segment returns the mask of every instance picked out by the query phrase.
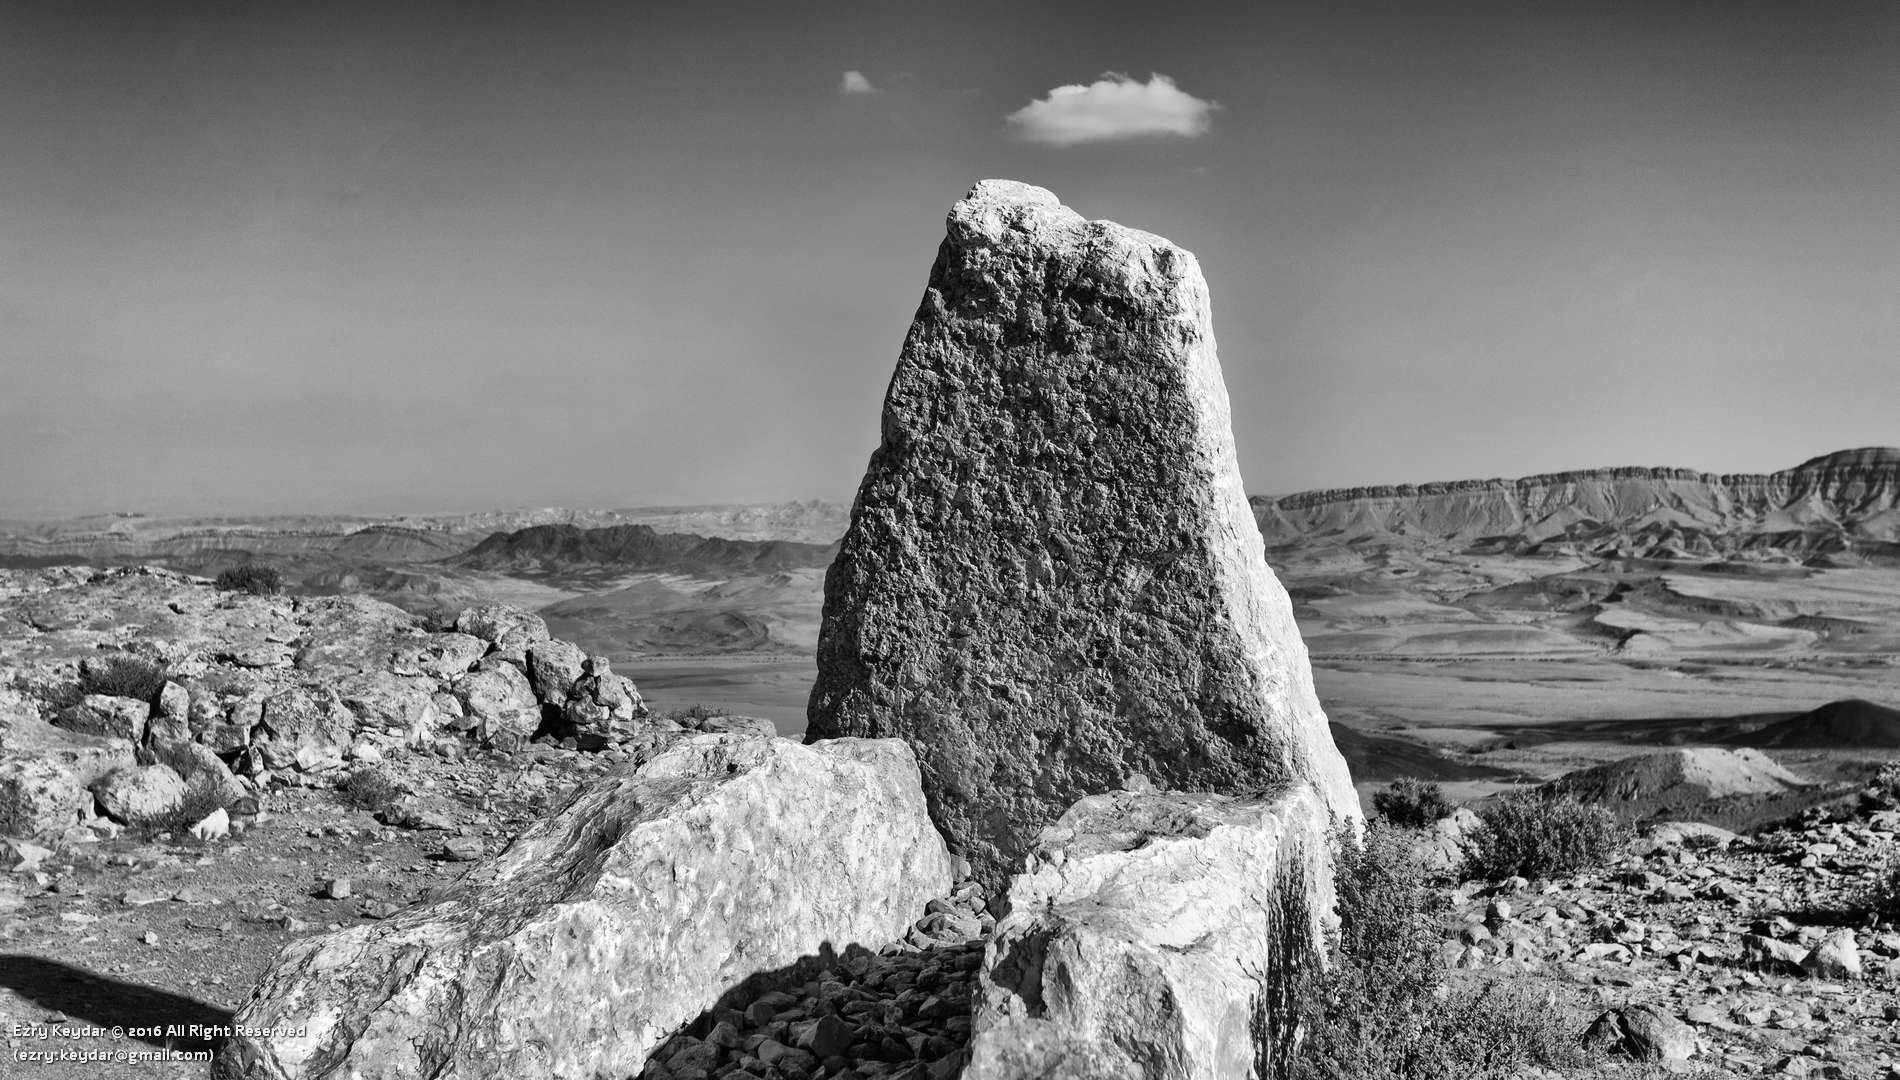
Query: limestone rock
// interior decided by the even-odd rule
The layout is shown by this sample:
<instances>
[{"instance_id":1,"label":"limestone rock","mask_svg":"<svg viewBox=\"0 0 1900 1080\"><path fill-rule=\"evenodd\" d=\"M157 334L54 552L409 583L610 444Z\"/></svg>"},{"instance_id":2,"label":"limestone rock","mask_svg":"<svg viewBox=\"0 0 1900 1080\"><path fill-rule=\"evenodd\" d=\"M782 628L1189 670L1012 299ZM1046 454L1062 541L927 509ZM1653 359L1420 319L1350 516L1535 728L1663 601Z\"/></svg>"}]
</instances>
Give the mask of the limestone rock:
<instances>
[{"instance_id":1,"label":"limestone rock","mask_svg":"<svg viewBox=\"0 0 1900 1080\"><path fill-rule=\"evenodd\" d=\"M0 763L0 834L27 837L55 835L78 822L91 798L71 771L50 760L16 759Z\"/></svg>"},{"instance_id":2,"label":"limestone rock","mask_svg":"<svg viewBox=\"0 0 1900 1080\"><path fill-rule=\"evenodd\" d=\"M541 722L539 706L528 680L519 670L508 664L472 672L456 682L454 692L463 704L467 715L481 723L486 735L508 732L530 737Z\"/></svg>"},{"instance_id":3,"label":"limestone rock","mask_svg":"<svg viewBox=\"0 0 1900 1080\"><path fill-rule=\"evenodd\" d=\"M1151 234L1077 216L1046 190L1008 181L983 181L950 211L945 238L886 396L881 432L839 553L829 569L807 739L900 736L917 748L934 819L987 883L1001 884L1039 831L1079 796L1113 790L1137 772L1167 789L1228 790L1299 780L1313 784L1336 814L1356 822L1362 813L1312 687L1310 668L1287 595L1264 561L1261 537L1241 483L1205 285L1194 256Z\"/></svg>"},{"instance_id":4,"label":"limestone rock","mask_svg":"<svg viewBox=\"0 0 1900 1080\"><path fill-rule=\"evenodd\" d=\"M62 711L57 722L58 726L83 734L126 739L136 742L143 739L151 710L149 703L130 698L93 694L89 694L76 704Z\"/></svg>"},{"instance_id":5,"label":"limestone rock","mask_svg":"<svg viewBox=\"0 0 1900 1080\"><path fill-rule=\"evenodd\" d=\"M1423 831L1418 846L1425 869L1437 872L1448 872L1456 870L1464 864L1472 838L1481 823L1480 817L1467 807L1457 807L1447 816Z\"/></svg>"},{"instance_id":6,"label":"limestone rock","mask_svg":"<svg viewBox=\"0 0 1900 1080\"><path fill-rule=\"evenodd\" d=\"M258 728L252 732L251 741L260 751L266 766L274 770L293 768L316 771L341 765L354 737L356 723L352 713L328 693L299 686L283 691L263 703Z\"/></svg>"},{"instance_id":7,"label":"limestone rock","mask_svg":"<svg viewBox=\"0 0 1900 1080\"><path fill-rule=\"evenodd\" d=\"M162 762L168 765L184 779L188 787L201 788L213 792L220 806L231 806L245 796L246 792L225 763L208 746L188 741L171 741L154 744L154 751Z\"/></svg>"},{"instance_id":8,"label":"limestone rock","mask_svg":"<svg viewBox=\"0 0 1900 1080\"><path fill-rule=\"evenodd\" d=\"M87 735L59 728L41 721L30 707L22 707L10 691L0 691L0 800L0 832L25 837L56 836L91 813L93 798L88 788L114 770L134 766L134 748L129 740Z\"/></svg>"},{"instance_id":9,"label":"limestone rock","mask_svg":"<svg viewBox=\"0 0 1900 1080\"><path fill-rule=\"evenodd\" d=\"M1817 978L1833 980L1856 980L1862 976L1862 965L1855 933L1848 929L1840 929L1831 933L1812 949L1799 963L1803 971Z\"/></svg>"},{"instance_id":10,"label":"limestone rock","mask_svg":"<svg viewBox=\"0 0 1900 1080\"><path fill-rule=\"evenodd\" d=\"M1328 804L1310 785L1294 785L1268 797L1248 799L1180 792L1118 793L1084 798L1044 833L1025 873L1009 887L1009 914L999 921L984 958L969 1080L1022 1080L1041 1075L1120 1075L1124 1057L1145 1080L1252 1077L1257 1021L1276 1032L1293 1019L1259 1003L1278 1001L1290 965L1321 947L1321 921L1332 908Z\"/></svg>"},{"instance_id":11,"label":"limestone rock","mask_svg":"<svg viewBox=\"0 0 1900 1080\"><path fill-rule=\"evenodd\" d=\"M342 678L335 685L342 701L361 722L384 730L397 732L410 741L433 736L440 720L432 700L432 687L422 680L400 677L387 671Z\"/></svg>"},{"instance_id":12,"label":"limestone rock","mask_svg":"<svg viewBox=\"0 0 1900 1080\"><path fill-rule=\"evenodd\" d=\"M454 630L490 642L502 650L525 649L535 643L550 640L550 635L545 621L533 613L507 605L495 603L482 605L464 610L457 617Z\"/></svg>"},{"instance_id":13,"label":"limestone rock","mask_svg":"<svg viewBox=\"0 0 1900 1080\"><path fill-rule=\"evenodd\" d=\"M565 641L552 640L534 644L528 648L529 676L535 691L543 702L558 705L565 703L578 679L582 676L587 655L580 647Z\"/></svg>"},{"instance_id":14,"label":"limestone rock","mask_svg":"<svg viewBox=\"0 0 1900 1080\"><path fill-rule=\"evenodd\" d=\"M163 763L118 770L101 780L94 789L101 809L113 820L130 824L150 821L177 810L182 804L187 791L186 781L175 771Z\"/></svg>"},{"instance_id":15,"label":"limestone rock","mask_svg":"<svg viewBox=\"0 0 1900 1080\"><path fill-rule=\"evenodd\" d=\"M596 780L437 900L376 923L289 944L234 1020L241 1028L308 1029L308 1034L240 1038L223 1057L221 1076L284 1080L349 1075L364 1080L431 1076L445 1080L527 1076L565 1078L635 1075L662 1041L744 978L819 952L821 945L881 944L900 935L925 902L952 884L952 862L927 817L913 754L899 741L842 740L810 748L786 740L690 735L640 769Z\"/></svg>"},{"instance_id":16,"label":"limestone rock","mask_svg":"<svg viewBox=\"0 0 1900 1080\"><path fill-rule=\"evenodd\" d=\"M1696 1055L1697 1043L1693 1029L1670 1014L1650 1005L1637 1005L1624 1009L1605 1012L1590 1025L1583 1038L1584 1045L1642 1061L1684 1061Z\"/></svg>"},{"instance_id":17,"label":"limestone rock","mask_svg":"<svg viewBox=\"0 0 1900 1080\"><path fill-rule=\"evenodd\" d=\"M438 633L417 642L406 642L395 648L391 662L391 672L400 675L424 675L451 682L469 671L488 650L488 643L480 638L465 633Z\"/></svg>"}]
</instances>

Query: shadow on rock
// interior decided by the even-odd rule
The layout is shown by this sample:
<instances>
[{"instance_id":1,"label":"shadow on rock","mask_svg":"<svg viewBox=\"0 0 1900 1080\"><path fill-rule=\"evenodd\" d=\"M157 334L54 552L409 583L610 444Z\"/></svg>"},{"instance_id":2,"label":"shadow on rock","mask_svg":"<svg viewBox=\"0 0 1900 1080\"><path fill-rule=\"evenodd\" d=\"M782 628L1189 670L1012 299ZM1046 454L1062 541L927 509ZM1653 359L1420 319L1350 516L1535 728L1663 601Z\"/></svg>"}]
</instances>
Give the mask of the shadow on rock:
<instances>
[{"instance_id":1,"label":"shadow on rock","mask_svg":"<svg viewBox=\"0 0 1900 1080\"><path fill-rule=\"evenodd\" d=\"M171 1037L156 1034L140 1037L138 1041L177 1050L211 1050L215 1040L203 1036L206 1028L218 1029L230 1025L233 1015L228 1009L141 984L117 980L78 967L31 955L0 954L0 983L42 1007L90 1025L191 1032L195 1025L200 1034Z\"/></svg>"}]
</instances>

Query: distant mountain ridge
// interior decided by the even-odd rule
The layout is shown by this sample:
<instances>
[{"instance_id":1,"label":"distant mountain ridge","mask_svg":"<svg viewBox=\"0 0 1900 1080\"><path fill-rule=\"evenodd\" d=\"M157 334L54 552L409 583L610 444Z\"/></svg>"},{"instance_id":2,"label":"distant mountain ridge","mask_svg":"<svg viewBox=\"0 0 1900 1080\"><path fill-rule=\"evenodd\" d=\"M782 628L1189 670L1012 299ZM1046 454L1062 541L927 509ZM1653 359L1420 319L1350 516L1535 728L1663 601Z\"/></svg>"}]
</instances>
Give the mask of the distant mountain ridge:
<instances>
[{"instance_id":1,"label":"distant mountain ridge","mask_svg":"<svg viewBox=\"0 0 1900 1080\"><path fill-rule=\"evenodd\" d=\"M1570 553L1600 557L1733 558L1860 565L1900 563L1900 448L1876 447L1838 451L1771 474L1715 474L1675 468L1607 468L1498 479L1308 491L1279 498L1252 498L1256 518L1270 547L1317 541L1453 544L1463 549L1513 554Z\"/></svg>"},{"instance_id":2,"label":"distant mountain ridge","mask_svg":"<svg viewBox=\"0 0 1900 1080\"><path fill-rule=\"evenodd\" d=\"M671 571L704 575L771 572L829 565L837 546L785 540L737 540L686 533L661 533L647 525L619 525L587 530L573 525L541 525L506 533L496 533L448 562L462 568L513 572L556 571L591 565L641 572Z\"/></svg>"}]
</instances>

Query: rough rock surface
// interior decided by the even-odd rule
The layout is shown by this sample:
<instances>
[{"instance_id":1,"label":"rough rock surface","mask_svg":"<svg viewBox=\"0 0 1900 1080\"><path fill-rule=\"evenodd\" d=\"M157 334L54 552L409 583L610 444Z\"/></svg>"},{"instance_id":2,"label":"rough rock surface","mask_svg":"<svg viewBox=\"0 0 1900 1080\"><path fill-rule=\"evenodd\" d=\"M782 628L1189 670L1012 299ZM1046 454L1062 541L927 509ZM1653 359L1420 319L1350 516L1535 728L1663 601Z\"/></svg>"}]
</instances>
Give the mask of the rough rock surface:
<instances>
[{"instance_id":1,"label":"rough rock surface","mask_svg":"<svg viewBox=\"0 0 1900 1080\"><path fill-rule=\"evenodd\" d=\"M546 714L564 715L580 682L589 684L586 706L598 715L590 751L618 743L636 752L658 748L678 733L639 723L647 714L633 683L594 660L599 675L588 681L585 662L550 661L548 690L538 694L522 669L530 649L552 658L581 656L578 647L549 639L540 617L498 604L465 611L459 625L477 633L431 633L413 615L364 597L263 597L218 590L202 579L151 568L100 570L62 567L0 574L0 834L51 838L95 819L92 786L109 771L132 766L135 749L210 778L225 805L274 785L328 785L344 777L351 760L374 760L398 745L419 749L470 730L481 739L491 726L515 744L534 734ZM102 660L130 656L158 667L164 680L151 701L84 693L87 671ZM561 685L555 669L574 670L574 683ZM465 709L458 685L476 706ZM201 750L228 767L221 773Z\"/></svg>"},{"instance_id":2,"label":"rough rock surface","mask_svg":"<svg viewBox=\"0 0 1900 1080\"><path fill-rule=\"evenodd\" d=\"M968 1080L1019 1080L1052 1075L1238 1080L1254 1075L1257 1031L1282 1031L1292 1019L1276 1006L1292 958L1313 955L1321 945L1321 918L1332 909L1328 805L1309 785L1295 785L1267 797L1248 799L1180 792L1120 793L1084 798L1044 833L1027 872L1010 886L1009 908L985 954Z\"/></svg>"},{"instance_id":3,"label":"rough rock surface","mask_svg":"<svg viewBox=\"0 0 1900 1080\"><path fill-rule=\"evenodd\" d=\"M924 902L947 891L955 879L952 861L926 815L913 754L900 742L849 740L809 748L785 740L725 735L686 737L636 771L608 776L583 788L560 812L528 829L493 862L472 873L448 897L376 924L295 943L281 955L235 1020L248 1028L306 1028L307 1035L244 1039L226 1055L226 1075L250 1077L576 1077L632 1075L669 1035L747 977L852 943L880 944L901 935Z\"/></svg>"},{"instance_id":4,"label":"rough rock surface","mask_svg":"<svg viewBox=\"0 0 1900 1080\"><path fill-rule=\"evenodd\" d=\"M1239 474L1206 288L1194 257L1157 236L1075 215L1047 191L1011 181L983 181L958 203L885 399L881 444L869 463L839 555L829 569L807 739L900 736L917 748L934 819L989 886L1005 882L1038 832L1080 796L1114 790L1139 773L1165 788L1225 790L1304 779L1344 818L1360 817L1345 765L1330 737L1286 593L1269 569Z\"/></svg>"},{"instance_id":5,"label":"rough rock surface","mask_svg":"<svg viewBox=\"0 0 1900 1080\"><path fill-rule=\"evenodd\" d=\"M174 769L162 764L117 770L101 780L95 790L99 805L106 815L117 821L131 823L151 821L176 810L183 802L187 789L184 779Z\"/></svg>"}]
</instances>

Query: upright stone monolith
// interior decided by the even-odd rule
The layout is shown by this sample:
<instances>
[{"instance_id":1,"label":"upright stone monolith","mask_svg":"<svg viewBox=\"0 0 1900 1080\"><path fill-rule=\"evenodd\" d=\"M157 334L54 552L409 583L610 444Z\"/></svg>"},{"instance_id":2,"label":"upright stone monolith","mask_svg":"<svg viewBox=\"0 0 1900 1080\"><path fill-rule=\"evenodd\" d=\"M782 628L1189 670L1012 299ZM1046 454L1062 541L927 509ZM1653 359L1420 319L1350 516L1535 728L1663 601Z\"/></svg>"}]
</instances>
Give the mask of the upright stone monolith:
<instances>
[{"instance_id":1,"label":"upright stone monolith","mask_svg":"<svg viewBox=\"0 0 1900 1080\"><path fill-rule=\"evenodd\" d=\"M1359 805L1318 703L1287 595L1267 566L1239 473L1205 285L1194 256L1151 234L1079 217L1042 188L997 179L980 183L948 214L948 230L886 396L882 429L839 554L828 572L817 678L808 709L808 741L843 736L902 737L917 750L933 819L994 892L999 893L1040 831L1079 797L1129 786L1239 792L1293 781L1313 784L1332 813L1356 821Z\"/></svg>"}]
</instances>

